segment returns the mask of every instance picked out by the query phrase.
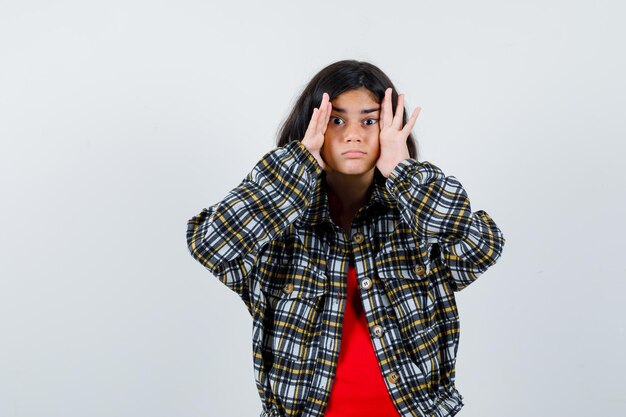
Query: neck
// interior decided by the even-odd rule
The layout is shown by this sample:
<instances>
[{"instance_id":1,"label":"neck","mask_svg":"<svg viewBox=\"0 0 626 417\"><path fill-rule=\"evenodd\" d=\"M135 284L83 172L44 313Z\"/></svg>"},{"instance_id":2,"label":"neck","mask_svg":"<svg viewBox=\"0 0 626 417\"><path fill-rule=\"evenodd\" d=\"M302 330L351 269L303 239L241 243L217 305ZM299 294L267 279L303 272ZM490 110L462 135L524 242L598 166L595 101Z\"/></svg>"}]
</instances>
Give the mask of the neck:
<instances>
[{"instance_id":1,"label":"neck","mask_svg":"<svg viewBox=\"0 0 626 417\"><path fill-rule=\"evenodd\" d=\"M349 175L339 174L335 172L326 174L326 180L329 190L338 198L341 203L341 213L355 213L360 208L366 204L369 198L374 177L374 169L364 175Z\"/></svg>"}]
</instances>

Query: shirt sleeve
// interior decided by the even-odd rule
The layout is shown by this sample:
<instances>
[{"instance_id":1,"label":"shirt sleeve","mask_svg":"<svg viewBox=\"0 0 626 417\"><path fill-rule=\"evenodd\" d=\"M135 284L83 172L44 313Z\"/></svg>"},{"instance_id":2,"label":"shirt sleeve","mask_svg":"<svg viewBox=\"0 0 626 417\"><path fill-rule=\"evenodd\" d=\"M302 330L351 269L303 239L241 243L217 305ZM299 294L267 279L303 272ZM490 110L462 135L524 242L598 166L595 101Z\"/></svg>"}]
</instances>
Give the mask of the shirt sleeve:
<instances>
[{"instance_id":1,"label":"shirt sleeve","mask_svg":"<svg viewBox=\"0 0 626 417\"><path fill-rule=\"evenodd\" d=\"M248 274L254 265L260 249L275 238L304 212L308 206L318 178L323 171L311 153L298 141L293 141L284 146L276 148L265 154L241 183L227 194L224 199L204 209L200 213L188 220L186 236L188 248L193 258L202 264L224 284L239 295L251 312L249 293Z\"/></svg>"},{"instance_id":2,"label":"shirt sleeve","mask_svg":"<svg viewBox=\"0 0 626 417\"><path fill-rule=\"evenodd\" d=\"M399 163L392 171L386 181L386 186L398 202L402 218L413 230L418 239L439 245L441 261L449 268L450 283L454 291L460 291L473 282L492 265L496 262L501 255L505 242L503 234L489 214L482 210L472 212L468 196L460 182L454 176L445 176L441 169L427 161L420 162L410 157Z\"/></svg>"}]
</instances>

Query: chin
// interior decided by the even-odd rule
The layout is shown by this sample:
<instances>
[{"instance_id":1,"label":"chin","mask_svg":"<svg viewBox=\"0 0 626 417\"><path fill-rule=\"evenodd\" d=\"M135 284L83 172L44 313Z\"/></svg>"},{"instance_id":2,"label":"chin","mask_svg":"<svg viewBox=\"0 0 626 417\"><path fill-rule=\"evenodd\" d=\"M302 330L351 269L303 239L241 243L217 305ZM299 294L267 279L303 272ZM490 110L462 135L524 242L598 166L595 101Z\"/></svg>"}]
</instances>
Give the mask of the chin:
<instances>
[{"instance_id":1,"label":"chin","mask_svg":"<svg viewBox=\"0 0 626 417\"><path fill-rule=\"evenodd\" d=\"M371 172L376 167L374 166L375 167L363 168L357 168L351 167L343 169L339 169L335 172L345 175L358 176L365 175Z\"/></svg>"}]
</instances>

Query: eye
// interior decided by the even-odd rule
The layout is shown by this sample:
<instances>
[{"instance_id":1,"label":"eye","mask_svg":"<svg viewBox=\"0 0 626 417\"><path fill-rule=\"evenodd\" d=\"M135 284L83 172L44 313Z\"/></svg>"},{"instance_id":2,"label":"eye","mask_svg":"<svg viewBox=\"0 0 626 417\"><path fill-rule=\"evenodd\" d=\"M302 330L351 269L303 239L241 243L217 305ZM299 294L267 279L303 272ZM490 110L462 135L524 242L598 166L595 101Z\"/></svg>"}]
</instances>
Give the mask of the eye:
<instances>
[{"instance_id":1,"label":"eye","mask_svg":"<svg viewBox=\"0 0 626 417\"><path fill-rule=\"evenodd\" d=\"M378 119L373 118L369 118L364 121L365 126L366 125L373 125L377 123L378 121Z\"/></svg>"},{"instance_id":2,"label":"eye","mask_svg":"<svg viewBox=\"0 0 626 417\"><path fill-rule=\"evenodd\" d=\"M333 116L331 116L330 121L332 123L336 125L340 125L345 123L344 122L341 118Z\"/></svg>"}]
</instances>

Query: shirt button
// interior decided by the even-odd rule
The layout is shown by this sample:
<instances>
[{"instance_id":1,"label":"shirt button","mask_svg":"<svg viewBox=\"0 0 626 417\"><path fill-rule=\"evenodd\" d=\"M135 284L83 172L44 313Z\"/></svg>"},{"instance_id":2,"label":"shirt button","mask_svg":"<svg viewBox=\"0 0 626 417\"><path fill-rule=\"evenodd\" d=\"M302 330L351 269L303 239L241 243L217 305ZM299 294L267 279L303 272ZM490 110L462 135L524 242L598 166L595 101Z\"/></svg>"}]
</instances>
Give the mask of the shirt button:
<instances>
[{"instance_id":1,"label":"shirt button","mask_svg":"<svg viewBox=\"0 0 626 417\"><path fill-rule=\"evenodd\" d=\"M422 276L425 274L426 270L424 266L422 265L416 265L414 268L415 273L421 276Z\"/></svg>"},{"instance_id":2,"label":"shirt button","mask_svg":"<svg viewBox=\"0 0 626 417\"><path fill-rule=\"evenodd\" d=\"M292 293L294 289L294 285L291 283L286 283L283 288L283 292L287 294L291 294Z\"/></svg>"},{"instance_id":3,"label":"shirt button","mask_svg":"<svg viewBox=\"0 0 626 417\"><path fill-rule=\"evenodd\" d=\"M383 327L379 325L376 325L372 327L372 331L375 337L379 338L382 337L383 331Z\"/></svg>"},{"instance_id":4,"label":"shirt button","mask_svg":"<svg viewBox=\"0 0 626 417\"><path fill-rule=\"evenodd\" d=\"M368 278L364 278L361 282L361 288L363 289L367 289L371 288L372 284L372 281Z\"/></svg>"},{"instance_id":5,"label":"shirt button","mask_svg":"<svg viewBox=\"0 0 626 417\"><path fill-rule=\"evenodd\" d=\"M364 241L365 238L363 234L359 233L355 233L352 238L355 243L360 244Z\"/></svg>"},{"instance_id":6,"label":"shirt button","mask_svg":"<svg viewBox=\"0 0 626 417\"><path fill-rule=\"evenodd\" d=\"M398 373L394 371L387 375L387 379L390 383L395 384L400 378L399 374Z\"/></svg>"}]
</instances>

